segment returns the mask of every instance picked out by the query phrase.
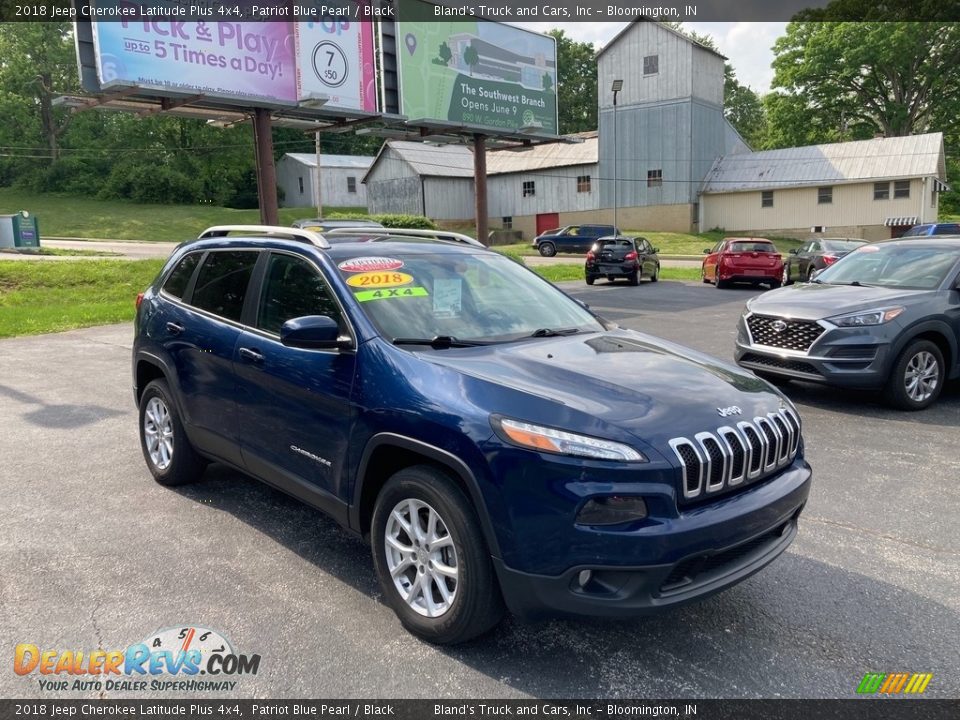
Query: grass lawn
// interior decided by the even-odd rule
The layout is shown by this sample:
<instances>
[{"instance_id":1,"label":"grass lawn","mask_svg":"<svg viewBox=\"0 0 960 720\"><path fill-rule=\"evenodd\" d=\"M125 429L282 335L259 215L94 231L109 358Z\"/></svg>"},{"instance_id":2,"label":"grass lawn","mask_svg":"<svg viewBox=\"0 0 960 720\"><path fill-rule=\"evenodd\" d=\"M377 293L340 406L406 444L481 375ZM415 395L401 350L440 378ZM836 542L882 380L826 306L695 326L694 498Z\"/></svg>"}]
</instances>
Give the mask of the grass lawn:
<instances>
[{"instance_id":1,"label":"grass lawn","mask_svg":"<svg viewBox=\"0 0 960 720\"><path fill-rule=\"evenodd\" d=\"M584 264L562 264L538 266L530 268L536 273L552 282L559 282L575 280L584 280ZM661 268L660 278L664 280L681 280L688 281L700 279L700 268Z\"/></svg>"},{"instance_id":2,"label":"grass lawn","mask_svg":"<svg viewBox=\"0 0 960 720\"><path fill-rule=\"evenodd\" d=\"M199 205L171 205L143 204L119 200L106 201L93 198L59 194L38 194L14 188L0 188L0 213L14 213L24 208L37 216L41 239L45 236L150 241L171 241L178 242L195 237L206 227L221 224L260 224L259 209L241 210ZM316 216L314 208L280 208L280 225L290 225L294 220ZM356 208L326 207L325 212L358 212Z\"/></svg>"},{"instance_id":3,"label":"grass lawn","mask_svg":"<svg viewBox=\"0 0 960 720\"><path fill-rule=\"evenodd\" d=\"M0 337L45 333L133 320L136 295L147 287L162 267L164 260L92 260L53 262L5 261L0 258Z\"/></svg>"}]
</instances>

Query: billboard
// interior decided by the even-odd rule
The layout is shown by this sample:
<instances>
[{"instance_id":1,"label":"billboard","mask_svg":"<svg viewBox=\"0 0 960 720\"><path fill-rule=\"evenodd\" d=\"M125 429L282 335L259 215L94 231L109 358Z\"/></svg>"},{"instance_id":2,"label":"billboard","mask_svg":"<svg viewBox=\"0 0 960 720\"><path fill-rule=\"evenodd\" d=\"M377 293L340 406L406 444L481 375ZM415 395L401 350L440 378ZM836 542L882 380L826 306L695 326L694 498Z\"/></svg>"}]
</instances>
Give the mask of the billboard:
<instances>
[{"instance_id":1,"label":"billboard","mask_svg":"<svg viewBox=\"0 0 960 720\"><path fill-rule=\"evenodd\" d=\"M91 23L97 76L101 87L131 86L150 91L202 95L242 105L295 105L299 100L321 96L327 99L325 107L366 112L377 112L374 56L373 23L324 17L311 22L167 21L123 16L120 20ZM370 0L348 0L351 5L367 4Z\"/></svg>"},{"instance_id":2,"label":"billboard","mask_svg":"<svg viewBox=\"0 0 960 720\"><path fill-rule=\"evenodd\" d=\"M326 106L376 113L377 103L373 22L331 20L295 23L298 58L297 69L298 98L302 99L313 95L325 95L329 98Z\"/></svg>"},{"instance_id":3,"label":"billboard","mask_svg":"<svg viewBox=\"0 0 960 720\"><path fill-rule=\"evenodd\" d=\"M400 0L396 27L397 55L399 59L400 110L411 122L437 120L467 126L546 135L557 135L556 68L556 47L554 38L500 23L468 17L447 19L422 0ZM402 18L431 17L429 23Z\"/></svg>"}]
</instances>

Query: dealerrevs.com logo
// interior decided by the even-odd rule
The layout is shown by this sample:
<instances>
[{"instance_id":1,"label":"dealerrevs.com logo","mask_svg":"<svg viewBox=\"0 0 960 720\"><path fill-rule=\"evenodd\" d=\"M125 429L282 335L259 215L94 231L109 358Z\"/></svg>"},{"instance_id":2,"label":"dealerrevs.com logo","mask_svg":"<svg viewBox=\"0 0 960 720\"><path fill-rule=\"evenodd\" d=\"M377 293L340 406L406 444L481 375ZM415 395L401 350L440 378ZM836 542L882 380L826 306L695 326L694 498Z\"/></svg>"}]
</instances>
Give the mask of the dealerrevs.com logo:
<instances>
[{"instance_id":1,"label":"dealerrevs.com logo","mask_svg":"<svg viewBox=\"0 0 960 720\"><path fill-rule=\"evenodd\" d=\"M232 678L244 675L257 675L261 658L259 654L242 654L235 652L231 644L222 634L204 627L186 625L161 629L123 650L71 650L43 649L32 643L19 643L14 651L14 671L17 675L36 677L41 691L214 691L221 692L234 690L238 681Z\"/></svg>"}]
</instances>

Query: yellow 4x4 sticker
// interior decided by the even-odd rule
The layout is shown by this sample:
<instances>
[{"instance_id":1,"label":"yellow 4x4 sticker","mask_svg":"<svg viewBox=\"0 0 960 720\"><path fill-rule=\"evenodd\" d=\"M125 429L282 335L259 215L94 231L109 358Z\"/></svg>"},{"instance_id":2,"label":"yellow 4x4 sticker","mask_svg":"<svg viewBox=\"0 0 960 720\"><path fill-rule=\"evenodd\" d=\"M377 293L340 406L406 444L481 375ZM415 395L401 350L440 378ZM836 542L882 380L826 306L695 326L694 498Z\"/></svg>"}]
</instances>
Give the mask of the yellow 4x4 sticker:
<instances>
[{"instance_id":1,"label":"yellow 4x4 sticker","mask_svg":"<svg viewBox=\"0 0 960 720\"><path fill-rule=\"evenodd\" d=\"M355 293L355 297L359 302L363 302L382 299L417 297L424 297L429 295L427 288L420 286L413 287L402 287L360 291Z\"/></svg>"},{"instance_id":2,"label":"yellow 4x4 sticker","mask_svg":"<svg viewBox=\"0 0 960 720\"><path fill-rule=\"evenodd\" d=\"M381 271L382 272L366 272L354 275L347 278L347 282L351 287L366 288L380 288L393 287L407 285L413 282L414 278L409 274L401 272L397 272Z\"/></svg>"}]
</instances>

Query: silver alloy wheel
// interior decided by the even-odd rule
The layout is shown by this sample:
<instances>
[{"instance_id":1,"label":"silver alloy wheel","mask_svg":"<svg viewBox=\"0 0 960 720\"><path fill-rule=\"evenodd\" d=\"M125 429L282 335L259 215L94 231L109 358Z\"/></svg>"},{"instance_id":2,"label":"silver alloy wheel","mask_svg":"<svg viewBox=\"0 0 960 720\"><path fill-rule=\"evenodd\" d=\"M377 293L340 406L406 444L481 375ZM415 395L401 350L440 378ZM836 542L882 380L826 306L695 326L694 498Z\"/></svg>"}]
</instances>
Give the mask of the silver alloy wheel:
<instances>
[{"instance_id":1,"label":"silver alloy wheel","mask_svg":"<svg viewBox=\"0 0 960 720\"><path fill-rule=\"evenodd\" d=\"M911 357L905 369L904 378L904 384L907 395L915 402L920 403L930 398L937 388L939 377L939 366L936 357L928 351L920 351Z\"/></svg>"},{"instance_id":2,"label":"silver alloy wheel","mask_svg":"<svg viewBox=\"0 0 960 720\"><path fill-rule=\"evenodd\" d=\"M159 470L165 470L172 461L174 449L173 440L173 427L171 415L167 407L161 398L154 396L148 402L144 413L143 428L145 442L151 463Z\"/></svg>"},{"instance_id":3,"label":"silver alloy wheel","mask_svg":"<svg viewBox=\"0 0 960 720\"><path fill-rule=\"evenodd\" d=\"M402 501L395 506L388 517L384 538L384 546L388 568L395 586L401 597L415 612L426 617L437 618L449 611L455 599L458 587L459 571L457 555L452 538L442 517L429 505L420 500L410 498Z\"/></svg>"},{"instance_id":4,"label":"silver alloy wheel","mask_svg":"<svg viewBox=\"0 0 960 720\"><path fill-rule=\"evenodd\" d=\"M783 268L781 282L783 285L787 285L789 282L789 266L784 263Z\"/></svg>"}]
</instances>

